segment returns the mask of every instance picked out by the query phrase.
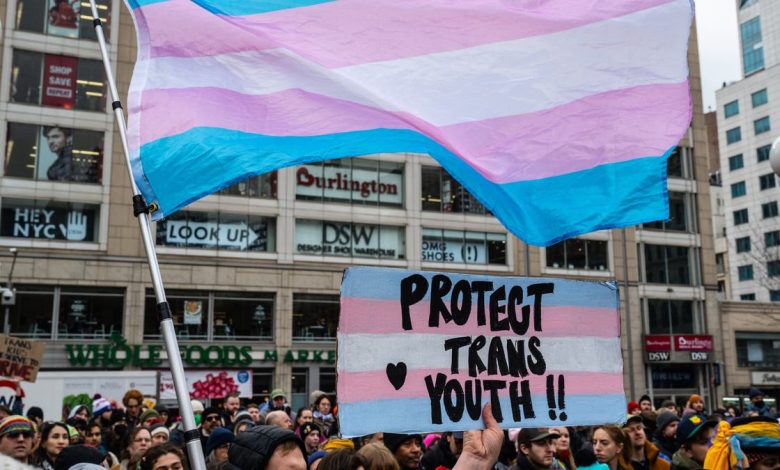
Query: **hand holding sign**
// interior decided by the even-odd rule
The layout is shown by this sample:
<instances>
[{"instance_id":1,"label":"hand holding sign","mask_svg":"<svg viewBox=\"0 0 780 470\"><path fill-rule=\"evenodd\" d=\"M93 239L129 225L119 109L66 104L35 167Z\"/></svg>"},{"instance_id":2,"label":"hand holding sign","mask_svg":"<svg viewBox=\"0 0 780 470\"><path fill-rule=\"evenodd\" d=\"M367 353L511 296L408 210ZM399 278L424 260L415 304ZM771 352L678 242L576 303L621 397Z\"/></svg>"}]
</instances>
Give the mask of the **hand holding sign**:
<instances>
[{"instance_id":1,"label":"hand holding sign","mask_svg":"<svg viewBox=\"0 0 780 470\"><path fill-rule=\"evenodd\" d=\"M381 431L402 433L469 430L479 426L483 405L490 402L493 418L505 427L543 427L559 425L588 425L622 420L625 408L617 290L614 284L551 279L494 277L370 268L349 268L342 285L339 333L338 388L342 429L345 436L363 435ZM380 424L364 418L379 413L385 417Z\"/></svg>"},{"instance_id":2,"label":"hand holding sign","mask_svg":"<svg viewBox=\"0 0 780 470\"><path fill-rule=\"evenodd\" d=\"M485 427L485 431L469 431L464 433L464 440L462 452L453 470L487 470L492 469L494 464L498 459L504 439L504 434L498 423L493 416L491 403L484 405L482 416Z\"/></svg>"}]
</instances>

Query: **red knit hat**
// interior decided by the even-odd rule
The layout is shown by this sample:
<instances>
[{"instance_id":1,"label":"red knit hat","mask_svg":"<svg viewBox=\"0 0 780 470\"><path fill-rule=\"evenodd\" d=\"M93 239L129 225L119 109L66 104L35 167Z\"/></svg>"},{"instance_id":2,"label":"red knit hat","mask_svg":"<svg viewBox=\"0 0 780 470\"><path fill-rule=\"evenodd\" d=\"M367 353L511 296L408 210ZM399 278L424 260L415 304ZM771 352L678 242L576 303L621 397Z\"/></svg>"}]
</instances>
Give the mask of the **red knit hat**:
<instances>
[{"instance_id":1,"label":"red knit hat","mask_svg":"<svg viewBox=\"0 0 780 470\"><path fill-rule=\"evenodd\" d=\"M636 402L634 401L630 401L627 406L627 410L629 414L632 414L633 411L640 409L640 405Z\"/></svg>"}]
</instances>

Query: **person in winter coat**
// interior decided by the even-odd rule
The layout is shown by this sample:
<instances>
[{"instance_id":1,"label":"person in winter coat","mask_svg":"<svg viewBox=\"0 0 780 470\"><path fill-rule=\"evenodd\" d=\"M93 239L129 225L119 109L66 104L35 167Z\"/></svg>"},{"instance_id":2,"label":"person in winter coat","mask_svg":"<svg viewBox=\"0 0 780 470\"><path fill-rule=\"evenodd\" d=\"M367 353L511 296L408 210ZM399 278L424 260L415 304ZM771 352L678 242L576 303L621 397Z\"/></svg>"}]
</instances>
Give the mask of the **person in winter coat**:
<instances>
[{"instance_id":1,"label":"person in winter coat","mask_svg":"<svg viewBox=\"0 0 780 470\"><path fill-rule=\"evenodd\" d=\"M64 423L57 422L46 423L42 426L40 431L41 435L40 445L33 455L31 460L36 467L46 470L53 470L57 459L62 450L70 444L68 428Z\"/></svg>"},{"instance_id":2,"label":"person in winter coat","mask_svg":"<svg viewBox=\"0 0 780 470\"><path fill-rule=\"evenodd\" d=\"M401 470L436 470L421 466L422 448L422 436L417 434L404 434L384 433L384 444L391 452L399 464Z\"/></svg>"},{"instance_id":3,"label":"person in winter coat","mask_svg":"<svg viewBox=\"0 0 780 470\"><path fill-rule=\"evenodd\" d=\"M763 397L764 397L763 392L757 388L752 388L749 392L749 397L751 402L749 406L747 407L746 412L749 417L751 415L756 416L773 417L772 412L768 405L764 402Z\"/></svg>"},{"instance_id":4,"label":"person in winter coat","mask_svg":"<svg viewBox=\"0 0 780 470\"><path fill-rule=\"evenodd\" d=\"M512 470L552 470L554 457L555 446L555 442L560 436L546 428L523 428L518 434L517 439L519 454L516 465L512 467Z\"/></svg>"},{"instance_id":5,"label":"person in winter coat","mask_svg":"<svg viewBox=\"0 0 780 470\"><path fill-rule=\"evenodd\" d=\"M689 397L689 399L683 411L683 416L687 416L697 414L704 414L704 402L701 396L696 394L694 394Z\"/></svg>"},{"instance_id":6,"label":"person in winter coat","mask_svg":"<svg viewBox=\"0 0 780 470\"><path fill-rule=\"evenodd\" d=\"M658 415L656 422L657 426L654 436L653 443L659 450L659 457L671 463L673 455L677 452L679 447L676 442L676 435L677 429L680 419L677 415L669 411L665 411Z\"/></svg>"},{"instance_id":7,"label":"person in winter coat","mask_svg":"<svg viewBox=\"0 0 780 470\"><path fill-rule=\"evenodd\" d=\"M449 470L454 467L463 449L463 432L448 432L435 444L428 449L424 454L421 460L422 466L427 469L436 469L442 467Z\"/></svg>"},{"instance_id":8,"label":"person in winter coat","mask_svg":"<svg viewBox=\"0 0 780 470\"><path fill-rule=\"evenodd\" d=\"M616 426L610 425L602 425L594 428L592 436L593 450L597 458L598 462L603 463L608 465L610 470L633 470L631 463L631 446L627 436L621 429Z\"/></svg>"},{"instance_id":9,"label":"person in winter coat","mask_svg":"<svg viewBox=\"0 0 780 470\"><path fill-rule=\"evenodd\" d=\"M228 452L228 460L229 464L226 468L233 470L307 470L304 444L292 431L276 426L259 425L252 428L236 437Z\"/></svg>"},{"instance_id":10,"label":"person in winter coat","mask_svg":"<svg viewBox=\"0 0 780 470\"><path fill-rule=\"evenodd\" d=\"M631 464L635 470L670 470L670 463L659 457L659 453L658 448L651 443L647 438L645 432L642 417L629 415L627 421L623 426L623 430L628 436L632 451Z\"/></svg>"},{"instance_id":11,"label":"person in winter coat","mask_svg":"<svg viewBox=\"0 0 780 470\"><path fill-rule=\"evenodd\" d=\"M677 441L680 446L679 450L673 455L671 470L702 470L705 457L715 435L715 427L719 424L715 421L705 420L707 419L698 415L684 416L678 425L677 434Z\"/></svg>"}]
</instances>

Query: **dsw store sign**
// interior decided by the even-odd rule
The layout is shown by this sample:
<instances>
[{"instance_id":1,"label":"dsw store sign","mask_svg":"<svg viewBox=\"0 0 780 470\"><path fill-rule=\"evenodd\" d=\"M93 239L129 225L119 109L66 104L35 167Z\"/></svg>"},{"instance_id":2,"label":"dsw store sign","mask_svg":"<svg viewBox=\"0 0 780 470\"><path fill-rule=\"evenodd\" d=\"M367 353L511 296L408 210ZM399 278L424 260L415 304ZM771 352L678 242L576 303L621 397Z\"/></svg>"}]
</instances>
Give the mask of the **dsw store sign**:
<instances>
[{"instance_id":1,"label":"dsw store sign","mask_svg":"<svg viewBox=\"0 0 780 470\"><path fill-rule=\"evenodd\" d=\"M404 259L404 227L386 226L368 224L344 223L304 220L297 220L296 225L295 241L297 253L331 256L362 257L392 259Z\"/></svg>"}]
</instances>

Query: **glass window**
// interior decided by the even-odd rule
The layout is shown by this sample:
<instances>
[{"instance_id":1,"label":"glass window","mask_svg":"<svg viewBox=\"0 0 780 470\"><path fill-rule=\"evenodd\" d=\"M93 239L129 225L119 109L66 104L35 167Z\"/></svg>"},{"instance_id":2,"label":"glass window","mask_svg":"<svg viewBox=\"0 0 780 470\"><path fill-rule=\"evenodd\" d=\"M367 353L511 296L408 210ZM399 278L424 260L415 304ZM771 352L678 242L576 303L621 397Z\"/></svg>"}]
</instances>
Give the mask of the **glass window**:
<instances>
[{"instance_id":1,"label":"glass window","mask_svg":"<svg viewBox=\"0 0 780 470\"><path fill-rule=\"evenodd\" d=\"M23 285L15 285L16 299L15 305L9 307L10 332L13 336L22 337L41 338L46 339L51 338L52 330L55 287L45 286Z\"/></svg>"},{"instance_id":2,"label":"glass window","mask_svg":"<svg viewBox=\"0 0 780 470\"><path fill-rule=\"evenodd\" d=\"M771 130L770 122L770 118L767 116L760 119L754 121L754 130L756 135L762 134Z\"/></svg>"},{"instance_id":3,"label":"glass window","mask_svg":"<svg viewBox=\"0 0 780 470\"><path fill-rule=\"evenodd\" d=\"M213 328L214 340L272 339L273 335L272 323L274 304L274 294L236 293L215 292L213 304Z\"/></svg>"},{"instance_id":4,"label":"glass window","mask_svg":"<svg viewBox=\"0 0 780 470\"><path fill-rule=\"evenodd\" d=\"M553 245L546 248L546 263L547 267L572 270L577 269L595 270L604 271L608 269L608 241L589 240L574 238Z\"/></svg>"},{"instance_id":5,"label":"glass window","mask_svg":"<svg viewBox=\"0 0 780 470\"><path fill-rule=\"evenodd\" d=\"M672 177L677 177L681 178L684 177L683 169L682 148L678 146L671 154L667 162L667 176Z\"/></svg>"},{"instance_id":6,"label":"glass window","mask_svg":"<svg viewBox=\"0 0 780 470\"><path fill-rule=\"evenodd\" d=\"M749 236L745 237L735 239L736 245L737 253L748 252L751 250L751 241Z\"/></svg>"},{"instance_id":7,"label":"glass window","mask_svg":"<svg viewBox=\"0 0 780 470\"><path fill-rule=\"evenodd\" d=\"M651 299L647 299L649 330L650 334L685 334L694 333L694 318L693 301L687 300Z\"/></svg>"},{"instance_id":8,"label":"glass window","mask_svg":"<svg viewBox=\"0 0 780 470\"><path fill-rule=\"evenodd\" d=\"M273 172L255 176L239 182L221 190L217 193L220 195L244 197L250 198L273 199L277 199L277 172Z\"/></svg>"},{"instance_id":9,"label":"glass window","mask_svg":"<svg viewBox=\"0 0 780 470\"><path fill-rule=\"evenodd\" d=\"M778 209L778 204L776 200L771 202L762 204L762 214L763 218L769 218L778 216L780 213Z\"/></svg>"},{"instance_id":10,"label":"glass window","mask_svg":"<svg viewBox=\"0 0 780 470\"><path fill-rule=\"evenodd\" d=\"M743 209L739 210L733 211L734 225L739 225L743 224L748 223L749 219L748 214L748 210L746 209Z\"/></svg>"},{"instance_id":11,"label":"glass window","mask_svg":"<svg viewBox=\"0 0 780 470\"><path fill-rule=\"evenodd\" d=\"M41 180L62 181L84 183L100 183L102 177L103 133L94 131L78 130L56 126L42 126L9 122L6 152L6 171L5 176Z\"/></svg>"},{"instance_id":12,"label":"glass window","mask_svg":"<svg viewBox=\"0 0 780 470\"><path fill-rule=\"evenodd\" d=\"M300 166L296 170L296 199L329 202L335 202L364 205L404 207L404 164L357 158L345 158Z\"/></svg>"},{"instance_id":13,"label":"glass window","mask_svg":"<svg viewBox=\"0 0 780 470\"><path fill-rule=\"evenodd\" d=\"M405 259L405 227L343 222L336 222L312 220L296 220L295 245L296 253L310 255L388 259Z\"/></svg>"},{"instance_id":14,"label":"glass window","mask_svg":"<svg viewBox=\"0 0 780 470\"><path fill-rule=\"evenodd\" d=\"M207 339L208 319L208 305L209 297L207 292L195 291L167 290L166 295L170 307L174 325L178 338L182 340L196 339L203 340ZM152 290L147 288L145 306L144 329L144 337L155 339L160 337L159 324L157 313L157 302Z\"/></svg>"},{"instance_id":15,"label":"glass window","mask_svg":"<svg viewBox=\"0 0 780 470\"><path fill-rule=\"evenodd\" d=\"M275 218L244 214L179 211L164 220L157 223L157 244L161 246L168 246L182 248L197 248L236 251L275 252Z\"/></svg>"},{"instance_id":16,"label":"glass window","mask_svg":"<svg viewBox=\"0 0 780 470\"><path fill-rule=\"evenodd\" d=\"M263 403L270 400L270 394L273 388L273 384L274 368L253 368L252 393L252 403Z\"/></svg>"},{"instance_id":17,"label":"glass window","mask_svg":"<svg viewBox=\"0 0 780 470\"><path fill-rule=\"evenodd\" d=\"M774 260L772 261L768 261L767 264L767 272L768 276L773 277L775 277L780 276L780 260Z\"/></svg>"},{"instance_id":18,"label":"glass window","mask_svg":"<svg viewBox=\"0 0 780 470\"><path fill-rule=\"evenodd\" d=\"M768 102L768 96L766 88L759 91L755 92L751 94L751 99L753 108L761 106Z\"/></svg>"},{"instance_id":19,"label":"glass window","mask_svg":"<svg viewBox=\"0 0 780 470\"><path fill-rule=\"evenodd\" d=\"M743 159L743 155L741 154L740 154L730 157L729 158L729 169L732 171L743 168L744 166Z\"/></svg>"},{"instance_id":20,"label":"glass window","mask_svg":"<svg viewBox=\"0 0 780 470\"><path fill-rule=\"evenodd\" d=\"M309 403L308 390L308 376L309 368L292 368L292 387L291 394L292 392L291 409L296 410L302 407L308 407Z\"/></svg>"},{"instance_id":21,"label":"glass window","mask_svg":"<svg viewBox=\"0 0 780 470\"><path fill-rule=\"evenodd\" d=\"M303 341L335 341L337 332L340 308L339 295L301 294L293 294L293 339Z\"/></svg>"},{"instance_id":22,"label":"glass window","mask_svg":"<svg viewBox=\"0 0 780 470\"><path fill-rule=\"evenodd\" d=\"M423 167L422 168L422 211L450 212L482 215L490 214L482 204L441 167Z\"/></svg>"},{"instance_id":23,"label":"glass window","mask_svg":"<svg viewBox=\"0 0 780 470\"><path fill-rule=\"evenodd\" d=\"M0 236L4 237L81 242L95 242L99 239L98 235L99 225L99 206L95 205L69 202L4 198L2 202L2 210L0 214Z\"/></svg>"},{"instance_id":24,"label":"glass window","mask_svg":"<svg viewBox=\"0 0 780 470\"><path fill-rule=\"evenodd\" d=\"M319 370L319 389L323 391L332 396L336 394L336 368L321 367Z\"/></svg>"},{"instance_id":25,"label":"glass window","mask_svg":"<svg viewBox=\"0 0 780 470\"><path fill-rule=\"evenodd\" d=\"M780 367L780 333L760 332L736 332L735 335L738 367L749 367L776 368Z\"/></svg>"},{"instance_id":26,"label":"glass window","mask_svg":"<svg viewBox=\"0 0 780 470\"><path fill-rule=\"evenodd\" d=\"M780 231L772 231L764 233L765 241L765 247L771 247L780 245Z\"/></svg>"},{"instance_id":27,"label":"glass window","mask_svg":"<svg viewBox=\"0 0 780 470\"><path fill-rule=\"evenodd\" d=\"M669 191L669 210L670 218L664 221L657 221L644 224L642 228L649 229L671 231L678 231L685 232L689 231L688 225L688 217L690 200L685 193L675 192Z\"/></svg>"},{"instance_id":28,"label":"glass window","mask_svg":"<svg viewBox=\"0 0 780 470\"><path fill-rule=\"evenodd\" d=\"M645 270L646 282L651 283L668 284L691 285L691 274L689 248L687 247L645 244Z\"/></svg>"},{"instance_id":29,"label":"glass window","mask_svg":"<svg viewBox=\"0 0 780 470\"><path fill-rule=\"evenodd\" d=\"M58 338L107 338L115 334L121 334L124 305L124 291L120 289L71 288L62 287L60 295L59 307Z\"/></svg>"},{"instance_id":30,"label":"glass window","mask_svg":"<svg viewBox=\"0 0 780 470\"><path fill-rule=\"evenodd\" d=\"M466 231L423 228L421 257L423 262L458 263L486 265L505 265L507 261L506 254L506 235L499 233L471 232Z\"/></svg>"},{"instance_id":31,"label":"glass window","mask_svg":"<svg viewBox=\"0 0 780 470\"><path fill-rule=\"evenodd\" d=\"M760 189L764 190L776 187L776 179L774 173L770 173L768 174L762 175L759 177Z\"/></svg>"},{"instance_id":32,"label":"glass window","mask_svg":"<svg viewBox=\"0 0 780 470\"><path fill-rule=\"evenodd\" d=\"M124 305L124 289L96 287L85 288L26 285L16 285L16 302L14 306L9 307L11 333L15 336L47 339L51 339L54 331L52 326L55 321L54 306L58 305L56 332L60 339L103 339L115 334L121 334Z\"/></svg>"},{"instance_id":33,"label":"glass window","mask_svg":"<svg viewBox=\"0 0 780 470\"><path fill-rule=\"evenodd\" d=\"M737 127L727 130L726 135L727 139L727 144L732 144L741 141L741 127Z\"/></svg>"},{"instance_id":34,"label":"glass window","mask_svg":"<svg viewBox=\"0 0 780 470\"><path fill-rule=\"evenodd\" d=\"M734 101L727 103L724 107L724 109L725 117L728 118L733 116L739 114L739 104L738 100L734 100Z\"/></svg>"},{"instance_id":35,"label":"glass window","mask_svg":"<svg viewBox=\"0 0 780 470\"><path fill-rule=\"evenodd\" d=\"M745 265L741 266L738 266L738 277L739 281L744 281L753 280L754 274L753 265Z\"/></svg>"},{"instance_id":36,"label":"glass window","mask_svg":"<svg viewBox=\"0 0 780 470\"><path fill-rule=\"evenodd\" d=\"M740 9L745 8L752 5L756 4L759 1L757 0L740 0Z\"/></svg>"},{"instance_id":37,"label":"glass window","mask_svg":"<svg viewBox=\"0 0 780 470\"><path fill-rule=\"evenodd\" d=\"M757 161L760 162L769 160L770 157L771 145L766 145L756 149L757 157Z\"/></svg>"},{"instance_id":38,"label":"glass window","mask_svg":"<svg viewBox=\"0 0 780 470\"><path fill-rule=\"evenodd\" d=\"M775 302L780 302L780 290L771 290L769 291L770 297L770 301Z\"/></svg>"},{"instance_id":39,"label":"glass window","mask_svg":"<svg viewBox=\"0 0 780 470\"><path fill-rule=\"evenodd\" d=\"M698 386L696 370L688 364L653 364L651 369L652 385L653 389L694 389Z\"/></svg>"},{"instance_id":40,"label":"glass window","mask_svg":"<svg viewBox=\"0 0 780 470\"><path fill-rule=\"evenodd\" d=\"M740 27L744 74L747 75L764 68L764 59L761 28L760 17L756 17L741 24Z\"/></svg>"},{"instance_id":41,"label":"glass window","mask_svg":"<svg viewBox=\"0 0 780 470\"><path fill-rule=\"evenodd\" d=\"M80 0L19 0L17 5L16 24L16 29L26 31L71 38L96 40L96 36L92 22L93 18L89 2L84 2ZM97 0L96 3L107 41L110 36L109 32L110 22L110 0Z\"/></svg>"},{"instance_id":42,"label":"glass window","mask_svg":"<svg viewBox=\"0 0 780 470\"><path fill-rule=\"evenodd\" d=\"M13 56L11 94L11 102L93 111L103 111L105 107L105 89L103 65L100 61L20 50L13 50Z\"/></svg>"},{"instance_id":43,"label":"glass window","mask_svg":"<svg viewBox=\"0 0 780 470\"><path fill-rule=\"evenodd\" d=\"M746 194L746 185L744 181L740 181L742 182L735 183L731 185L731 194L732 198L736 198L738 197L745 196Z\"/></svg>"},{"instance_id":44,"label":"glass window","mask_svg":"<svg viewBox=\"0 0 780 470\"><path fill-rule=\"evenodd\" d=\"M754 292L749 294L744 294L740 295L740 300L743 301L755 301L756 299Z\"/></svg>"}]
</instances>

